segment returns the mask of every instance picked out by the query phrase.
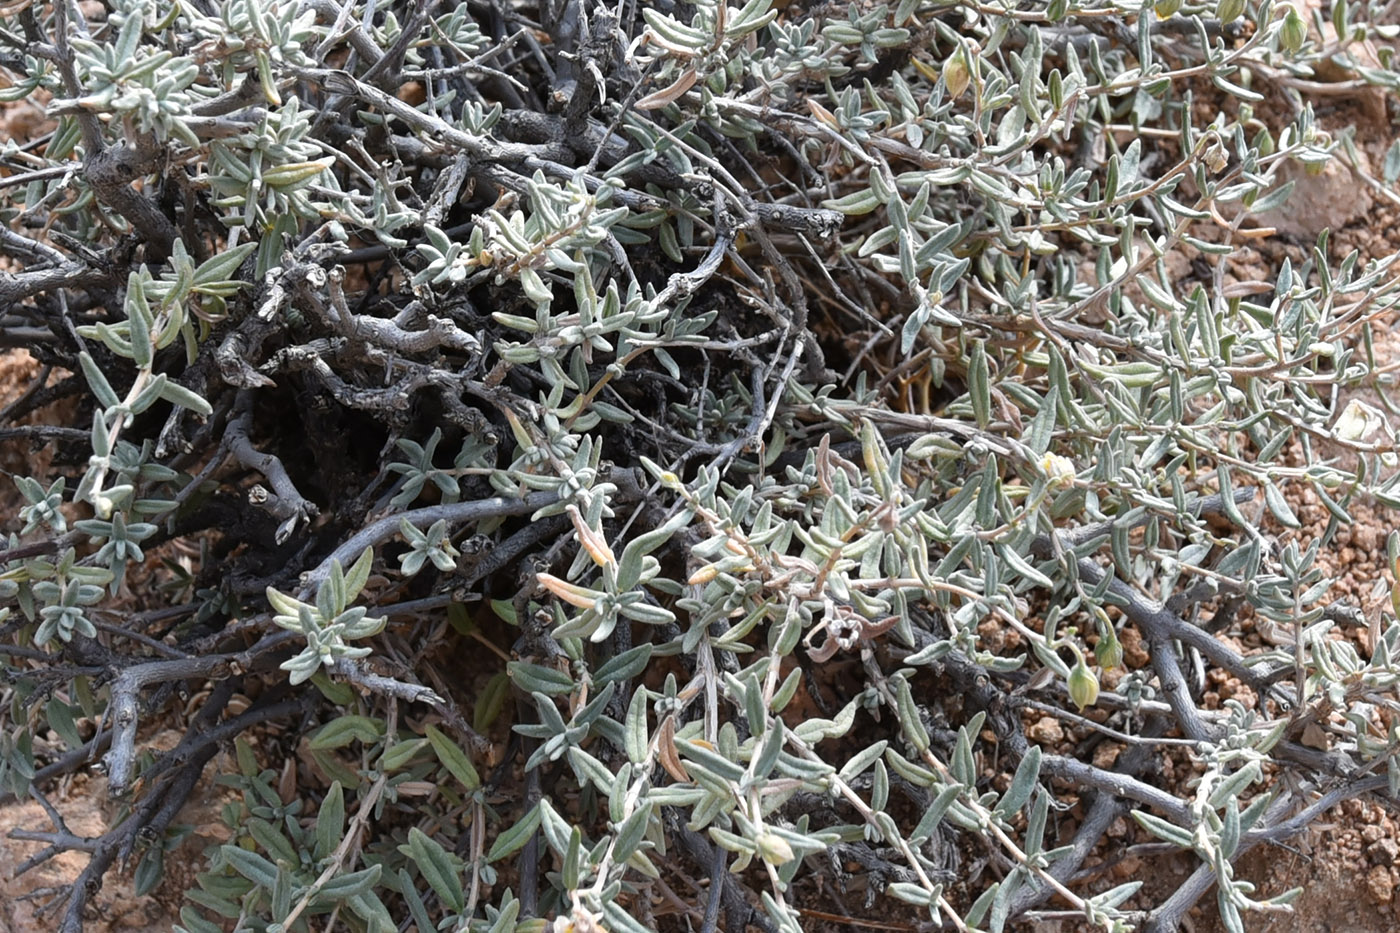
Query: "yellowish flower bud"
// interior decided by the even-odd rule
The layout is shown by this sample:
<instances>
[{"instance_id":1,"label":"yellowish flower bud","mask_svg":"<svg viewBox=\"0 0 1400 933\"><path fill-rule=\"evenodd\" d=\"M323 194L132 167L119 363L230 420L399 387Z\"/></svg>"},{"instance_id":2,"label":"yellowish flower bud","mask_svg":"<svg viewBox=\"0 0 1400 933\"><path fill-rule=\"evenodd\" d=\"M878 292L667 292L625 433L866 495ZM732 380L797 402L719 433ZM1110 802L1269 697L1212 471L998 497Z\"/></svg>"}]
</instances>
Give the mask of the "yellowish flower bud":
<instances>
[{"instance_id":1,"label":"yellowish flower bud","mask_svg":"<svg viewBox=\"0 0 1400 933\"><path fill-rule=\"evenodd\" d=\"M1047 453L1041 457L1039 465L1047 477L1052 489L1063 489L1073 485L1076 475L1075 465L1070 459L1053 453Z\"/></svg>"},{"instance_id":2,"label":"yellowish flower bud","mask_svg":"<svg viewBox=\"0 0 1400 933\"><path fill-rule=\"evenodd\" d=\"M1300 50L1307 36L1307 26L1295 7L1288 6L1284 15L1283 23L1280 33L1280 46L1287 51L1296 52Z\"/></svg>"},{"instance_id":3,"label":"yellowish flower bud","mask_svg":"<svg viewBox=\"0 0 1400 933\"><path fill-rule=\"evenodd\" d=\"M1087 665L1081 656L1071 671L1068 681L1068 694L1081 712L1096 703L1100 688L1098 677Z\"/></svg>"},{"instance_id":4,"label":"yellowish flower bud","mask_svg":"<svg viewBox=\"0 0 1400 933\"><path fill-rule=\"evenodd\" d=\"M579 608L590 609L595 608L598 593L583 587L570 583L547 573L538 573L537 579L541 586L562 601Z\"/></svg>"},{"instance_id":5,"label":"yellowish flower bud","mask_svg":"<svg viewBox=\"0 0 1400 933\"><path fill-rule=\"evenodd\" d=\"M759 855L768 865L779 866L792 860L796 856L788 842L770 831L765 830L759 834L756 840Z\"/></svg>"},{"instance_id":6,"label":"yellowish flower bud","mask_svg":"<svg viewBox=\"0 0 1400 933\"><path fill-rule=\"evenodd\" d=\"M572 522L581 545L598 566L611 566L616 567L617 561L606 540L601 534L587 525L577 507L570 505L565 508Z\"/></svg>"},{"instance_id":7,"label":"yellowish flower bud","mask_svg":"<svg viewBox=\"0 0 1400 933\"><path fill-rule=\"evenodd\" d=\"M1095 654L1099 667L1105 671L1111 670L1122 666L1124 652L1121 644L1116 636L1116 632L1110 627L1105 635L1100 637L1095 647Z\"/></svg>"},{"instance_id":8,"label":"yellowish flower bud","mask_svg":"<svg viewBox=\"0 0 1400 933\"><path fill-rule=\"evenodd\" d=\"M1219 0L1216 7L1216 18L1223 24L1228 24L1239 18L1244 13L1246 6L1246 0Z\"/></svg>"},{"instance_id":9,"label":"yellowish flower bud","mask_svg":"<svg viewBox=\"0 0 1400 933\"><path fill-rule=\"evenodd\" d=\"M943 71L944 81L950 95L955 99L961 96L967 89L971 81L971 72L964 53L960 48L952 54L946 62Z\"/></svg>"},{"instance_id":10,"label":"yellowish flower bud","mask_svg":"<svg viewBox=\"0 0 1400 933\"><path fill-rule=\"evenodd\" d=\"M717 566L712 563L701 567L694 572L687 581L689 585L704 585L713 580L717 576L718 570Z\"/></svg>"}]
</instances>

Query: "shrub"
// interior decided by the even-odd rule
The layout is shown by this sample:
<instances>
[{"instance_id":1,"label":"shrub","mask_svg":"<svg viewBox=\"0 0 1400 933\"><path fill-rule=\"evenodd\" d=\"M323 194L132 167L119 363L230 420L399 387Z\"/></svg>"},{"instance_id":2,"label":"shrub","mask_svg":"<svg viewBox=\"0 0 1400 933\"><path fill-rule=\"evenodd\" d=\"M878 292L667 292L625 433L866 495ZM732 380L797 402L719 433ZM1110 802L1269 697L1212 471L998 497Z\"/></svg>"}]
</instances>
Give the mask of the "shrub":
<instances>
[{"instance_id":1,"label":"shrub","mask_svg":"<svg viewBox=\"0 0 1400 933\"><path fill-rule=\"evenodd\" d=\"M57 2L0 6L1 94L52 118L42 136L5 142L0 197L4 333L43 363L42 375L2 415L11 422L65 398L63 422L3 429L56 453L47 475L15 478L23 503L3 557L6 700L0 779L10 794L39 796L53 777L102 762L125 817L99 840L78 840L62 822L18 835L91 855L81 879L49 905L74 932L108 868L133 860L139 893L151 891L186 832L177 817L219 753L231 839L212 849L181 914L181 930L435 929L639 931L692 926L799 931L821 875L841 889L856 871L895 914L965 930L1066 913L1106 929L1169 929L1213 885L1228 929L1249 909L1284 909L1296 891L1255 893L1231 865L1249 847L1290 837L1341 800L1398 787L1395 613L1372 619L1369 657L1336 633L1358 615L1335 600L1318 562L1357 502L1397 505L1395 433L1385 412L1346 391L1378 384L1372 339L1397 302L1395 263L1298 243L1258 282L1228 282L1226 261L1242 244L1279 242L1259 218L1286 205L1296 177L1354 157L1352 137L1320 128L1311 103L1328 75L1394 95L1393 36L1373 2L1318 5L1054 0L1028 9L943 0L832 4L367 3L278 0ZM1103 891L1074 879L1111 824L1129 810L1146 834L1196 854L1200 867L1164 901L1134 880ZM1025 735L1032 711L1124 744L1111 770ZM182 742L146 749L140 729L192 694ZM1249 695L1208 710L1201 695L1207 670L1236 679ZM1321 535L1301 534L1295 495L1306 488L1332 515ZM1186 752L1200 773L1180 787L1152 779L1164 756ZM1257 651L1220 637L1249 620L1283 635ZM1400 143L1371 179L1393 201ZM1051 811L1080 803L1077 831L1057 835Z\"/></svg>"}]
</instances>

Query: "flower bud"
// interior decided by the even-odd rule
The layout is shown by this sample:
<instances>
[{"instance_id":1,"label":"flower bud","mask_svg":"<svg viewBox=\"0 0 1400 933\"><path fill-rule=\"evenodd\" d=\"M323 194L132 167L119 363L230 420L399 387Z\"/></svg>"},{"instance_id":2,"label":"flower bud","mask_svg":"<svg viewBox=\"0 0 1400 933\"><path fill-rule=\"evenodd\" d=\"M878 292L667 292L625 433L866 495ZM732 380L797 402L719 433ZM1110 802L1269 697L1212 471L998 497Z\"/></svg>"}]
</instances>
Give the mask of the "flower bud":
<instances>
[{"instance_id":1,"label":"flower bud","mask_svg":"<svg viewBox=\"0 0 1400 933\"><path fill-rule=\"evenodd\" d=\"M1116 636L1116 632L1109 626L1106 635L1101 635L1095 647L1095 655L1100 669L1107 671L1120 667L1123 663L1123 648Z\"/></svg>"},{"instance_id":2,"label":"flower bud","mask_svg":"<svg viewBox=\"0 0 1400 933\"><path fill-rule=\"evenodd\" d=\"M1087 665L1081 656L1071 671L1068 681L1068 694L1081 712L1088 707L1094 705L1099 693L1099 682L1097 676Z\"/></svg>"},{"instance_id":3,"label":"flower bud","mask_svg":"<svg viewBox=\"0 0 1400 933\"><path fill-rule=\"evenodd\" d=\"M1289 52L1294 53L1300 50L1307 36L1307 26L1295 7L1289 6L1286 11L1280 33L1280 47Z\"/></svg>"},{"instance_id":4,"label":"flower bud","mask_svg":"<svg viewBox=\"0 0 1400 933\"><path fill-rule=\"evenodd\" d=\"M1203 159L1209 171L1213 174L1221 172L1228 164L1229 157L1225 147L1218 137L1212 137L1203 152Z\"/></svg>"},{"instance_id":5,"label":"flower bud","mask_svg":"<svg viewBox=\"0 0 1400 933\"><path fill-rule=\"evenodd\" d=\"M596 607L597 599L604 594L568 582L547 573L538 573L537 580L542 587L562 601L583 609L592 609Z\"/></svg>"},{"instance_id":6,"label":"flower bud","mask_svg":"<svg viewBox=\"0 0 1400 933\"><path fill-rule=\"evenodd\" d=\"M711 563L703 566L698 569L688 578L687 583L690 585L704 585L714 580L718 573L718 568L716 564Z\"/></svg>"},{"instance_id":7,"label":"flower bud","mask_svg":"<svg viewBox=\"0 0 1400 933\"><path fill-rule=\"evenodd\" d=\"M1056 490L1066 488L1073 485L1076 477L1075 465L1070 459L1053 453L1047 453L1042 456L1039 465L1049 481L1049 486Z\"/></svg>"},{"instance_id":8,"label":"flower bud","mask_svg":"<svg viewBox=\"0 0 1400 933\"><path fill-rule=\"evenodd\" d=\"M950 95L955 99L959 97L965 92L971 81L971 73L963 50L959 49L952 54L946 62L943 71L944 81Z\"/></svg>"},{"instance_id":9,"label":"flower bud","mask_svg":"<svg viewBox=\"0 0 1400 933\"><path fill-rule=\"evenodd\" d=\"M769 865L779 866L790 861L795 857L795 853L787 841L768 830L764 830L757 837L756 842L759 856Z\"/></svg>"},{"instance_id":10,"label":"flower bud","mask_svg":"<svg viewBox=\"0 0 1400 933\"><path fill-rule=\"evenodd\" d=\"M1246 0L1218 0L1216 7L1216 17L1222 25L1230 23L1237 19L1244 13L1246 6Z\"/></svg>"}]
</instances>

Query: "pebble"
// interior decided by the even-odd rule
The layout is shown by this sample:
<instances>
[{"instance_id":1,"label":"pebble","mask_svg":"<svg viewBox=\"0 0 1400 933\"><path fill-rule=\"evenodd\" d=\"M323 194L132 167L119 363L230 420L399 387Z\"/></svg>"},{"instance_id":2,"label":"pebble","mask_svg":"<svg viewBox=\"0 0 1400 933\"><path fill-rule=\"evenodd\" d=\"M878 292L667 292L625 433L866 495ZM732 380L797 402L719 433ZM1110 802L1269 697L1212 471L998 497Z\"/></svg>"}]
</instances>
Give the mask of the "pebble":
<instances>
[{"instance_id":1,"label":"pebble","mask_svg":"<svg viewBox=\"0 0 1400 933\"><path fill-rule=\"evenodd\" d=\"M1384 866L1375 866L1366 874L1366 888L1372 900L1377 904L1389 904L1394 898L1394 882L1389 868Z\"/></svg>"},{"instance_id":2,"label":"pebble","mask_svg":"<svg viewBox=\"0 0 1400 933\"><path fill-rule=\"evenodd\" d=\"M1026 733L1028 739L1039 744L1053 748L1063 741L1064 735L1058 720L1050 716L1046 716L1041 718L1027 728Z\"/></svg>"}]
</instances>

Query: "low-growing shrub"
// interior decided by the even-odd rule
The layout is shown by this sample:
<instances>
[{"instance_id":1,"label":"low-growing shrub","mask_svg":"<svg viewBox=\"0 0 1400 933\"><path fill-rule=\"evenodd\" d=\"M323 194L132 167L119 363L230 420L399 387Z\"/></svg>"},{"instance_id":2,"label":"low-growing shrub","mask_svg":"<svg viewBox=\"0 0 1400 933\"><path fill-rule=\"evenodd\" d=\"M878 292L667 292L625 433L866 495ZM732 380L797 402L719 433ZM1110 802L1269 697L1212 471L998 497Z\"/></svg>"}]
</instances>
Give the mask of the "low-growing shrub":
<instances>
[{"instance_id":1,"label":"low-growing shrub","mask_svg":"<svg viewBox=\"0 0 1400 933\"><path fill-rule=\"evenodd\" d=\"M0 782L12 797L38 796L54 825L15 834L47 845L21 869L68 850L90 854L83 875L44 908L73 933L110 868L133 865L138 893L154 891L188 831L179 814L192 795L221 801L230 837L206 852L180 930L810 930L848 888L879 916L965 931L1056 917L1107 929L1169 930L1212 887L1228 930L1249 910L1283 910L1297 891L1255 891L1233 868L1241 852L1297 834L1339 801L1400 786L1396 611L1337 602L1319 562L1356 505L1397 505L1395 436L1373 347L1400 295L1394 256L1365 259L1271 229L1297 185L1340 171L1395 202L1400 142L1369 172L1357 139L1314 111L1335 90L1395 106L1394 27L1376 3L903 0L879 4L266 0L59 0L0 4L0 98L49 122L0 146L0 334L43 367L0 414L6 443L47 449L51 467L19 476L0 582L4 703ZM1080 877L1111 825L1131 811L1139 835L1194 855L1196 869L1176 891ZM78 838L45 796L53 778L100 769L122 816L103 837ZM1122 746L1114 762L1025 728L1042 717ZM1320 534L1305 534L1296 510L1304 492L1331 514ZM1222 705L1203 697L1216 671L1239 686ZM1248 246L1268 265L1253 279L1231 264ZM153 723L177 725L174 748L148 742ZM1195 767L1190 780L1161 777L1168 757Z\"/></svg>"}]
</instances>

